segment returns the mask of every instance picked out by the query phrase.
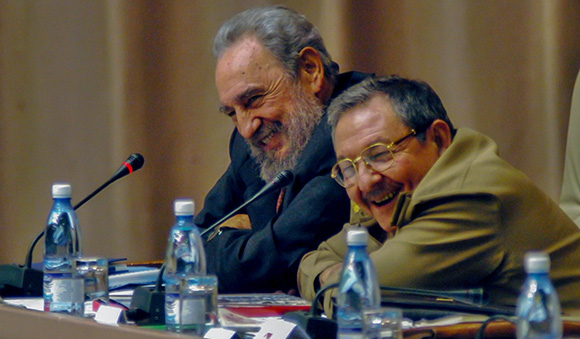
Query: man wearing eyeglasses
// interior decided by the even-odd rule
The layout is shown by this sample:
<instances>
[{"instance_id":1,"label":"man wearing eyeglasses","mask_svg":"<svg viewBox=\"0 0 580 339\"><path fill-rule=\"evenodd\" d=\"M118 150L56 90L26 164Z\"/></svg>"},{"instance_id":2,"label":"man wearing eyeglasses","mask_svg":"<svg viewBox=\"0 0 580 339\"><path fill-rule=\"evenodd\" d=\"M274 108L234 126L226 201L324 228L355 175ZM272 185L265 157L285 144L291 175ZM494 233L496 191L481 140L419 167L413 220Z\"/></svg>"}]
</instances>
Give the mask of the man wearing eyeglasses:
<instances>
[{"instance_id":1,"label":"man wearing eyeglasses","mask_svg":"<svg viewBox=\"0 0 580 339\"><path fill-rule=\"evenodd\" d=\"M514 305L525 278L523 259L525 253L534 250L546 251L551 257L551 276L559 294L563 310L569 313L580 313L580 231L556 204L524 175L499 157L496 143L484 135L465 127L455 130L437 94L426 83L393 76L368 79L351 88L334 100L328 110L329 121L333 129L334 146L338 160L332 170L332 177L345 188L351 200L375 220L365 224L371 236L368 248L382 286L427 289L455 289L484 288L493 304ZM342 232L332 237L304 257L299 268L299 284L303 298L313 299L319 289L339 281L340 270L347 251L345 228ZM330 311L330 298L326 298L325 308Z\"/></svg>"}]
</instances>

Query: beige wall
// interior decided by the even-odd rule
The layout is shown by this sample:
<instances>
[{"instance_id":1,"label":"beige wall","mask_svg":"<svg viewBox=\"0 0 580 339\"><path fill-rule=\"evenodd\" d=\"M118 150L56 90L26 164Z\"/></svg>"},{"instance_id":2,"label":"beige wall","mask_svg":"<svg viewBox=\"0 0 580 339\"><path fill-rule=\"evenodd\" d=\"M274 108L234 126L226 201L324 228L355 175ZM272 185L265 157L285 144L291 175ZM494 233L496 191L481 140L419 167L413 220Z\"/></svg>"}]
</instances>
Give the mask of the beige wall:
<instances>
[{"instance_id":1,"label":"beige wall","mask_svg":"<svg viewBox=\"0 0 580 339\"><path fill-rule=\"evenodd\" d=\"M234 13L265 1L220 0L216 1L0 0L0 263L22 262L31 239L42 230L51 204L50 187L54 181L69 181L73 186L73 202L78 202L108 179L129 154L140 151L146 158L144 169L112 185L79 210L86 253L141 260L162 258L168 230L173 222L171 204L176 197L193 196L201 209L203 198L228 164L227 146L233 123L217 112L218 101L213 82L214 61L211 52L212 39L219 26ZM501 154L556 199L559 194L571 91L580 63L580 0L516 1L512 0L418 1L313 1L280 1L307 15L319 27L333 56L345 71L354 69L385 74L395 73L429 81L440 94L455 124L479 129L498 141ZM43 245L39 245L34 258L39 260Z\"/></svg>"}]
</instances>

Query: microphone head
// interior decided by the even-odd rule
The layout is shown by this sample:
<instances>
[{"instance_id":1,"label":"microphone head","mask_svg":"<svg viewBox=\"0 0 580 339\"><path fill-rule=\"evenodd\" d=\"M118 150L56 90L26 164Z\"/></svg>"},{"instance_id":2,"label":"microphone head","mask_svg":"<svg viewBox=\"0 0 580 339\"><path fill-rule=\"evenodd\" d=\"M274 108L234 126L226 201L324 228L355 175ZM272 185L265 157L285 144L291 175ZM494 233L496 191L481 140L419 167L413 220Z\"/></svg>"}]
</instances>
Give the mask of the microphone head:
<instances>
[{"instance_id":1,"label":"microphone head","mask_svg":"<svg viewBox=\"0 0 580 339\"><path fill-rule=\"evenodd\" d=\"M272 182L277 188L281 188L286 186L290 184L293 180L294 176L291 170L284 170L280 172L279 172L273 180Z\"/></svg>"},{"instance_id":2,"label":"microphone head","mask_svg":"<svg viewBox=\"0 0 580 339\"><path fill-rule=\"evenodd\" d=\"M130 155L128 159L126 160L112 177L109 182L112 182L119 179L140 169L144 164L144 158L140 153L135 153Z\"/></svg>"},{"instance_id":3,"label":"microphone head","mask_svg":"<svg viewBox=\"0 0 580 339\"><path fill-rule=\"evenodd\" d=\"M130 155L126 162L126 164L128 164L132 167L133 171L135 171L143 167L144 163L144 158L141 154L137 153L133 153L135 154Z\"/></svg>"}]
</instances>

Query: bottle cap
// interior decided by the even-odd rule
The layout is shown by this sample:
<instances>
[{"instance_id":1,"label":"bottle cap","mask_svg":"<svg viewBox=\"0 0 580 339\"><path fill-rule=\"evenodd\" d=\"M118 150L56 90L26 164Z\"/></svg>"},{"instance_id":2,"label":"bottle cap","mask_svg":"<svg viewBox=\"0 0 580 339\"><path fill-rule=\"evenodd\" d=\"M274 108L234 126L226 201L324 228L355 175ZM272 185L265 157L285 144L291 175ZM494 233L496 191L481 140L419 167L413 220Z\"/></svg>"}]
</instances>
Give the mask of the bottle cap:
<instances>
[{"instance_id":1,"label":"bottle cap","mask_svg":"<svg viewBox=\"0 0 580 339\"><path fill-rule=\"evenodd\" d=\"M550 259L548 254L544 252L527 252L524 258L524 266L527 273L545 273L549 272L550 268Z\"/></svg>"},{"instance_id":2,"label":"bottle cap","mask_svg":"<svg viewBox=\"0 0 580 339\"><path fill-rule=\"evenodd\" d=\"M358 229L353 229L348 231L347 236L347 243L350 247L351 245L358 246L367 245L368 241L368 234L366 230L365 229L357 228Z\"/></svg>"},{"instance_id":3,"label":"bottle cap","mask_svg":"<svg viewBox=\"0 0 580 339\"><path fill-rule=\"evenodd\" d=\"M70 184L66 183L54 183L52 186L52 194L53 198L69 198L71 197L72 189Z\"/></svg>"},{"instance_id":4,"label":"bottle cap","mask_svg":"<svg viewBox=\"0 0 580 339\"><path fill-rule=\"evenodd\" d=\"M195 205L193 199L186 198L182 198L180 199L176 199L174 202L174 212L176 216L181 216L194 215L195 209Z\"/></svg>"}]
</instances>

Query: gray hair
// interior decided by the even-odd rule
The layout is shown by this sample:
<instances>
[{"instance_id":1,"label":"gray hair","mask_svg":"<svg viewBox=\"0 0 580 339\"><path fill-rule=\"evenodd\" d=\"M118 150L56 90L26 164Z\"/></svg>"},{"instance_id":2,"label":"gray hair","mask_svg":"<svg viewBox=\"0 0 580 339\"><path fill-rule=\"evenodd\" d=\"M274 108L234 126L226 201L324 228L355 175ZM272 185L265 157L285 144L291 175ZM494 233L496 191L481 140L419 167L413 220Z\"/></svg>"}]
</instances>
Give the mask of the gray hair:
<instances>
[{"instance_id":1,"label":"gray hair","mask_svg":"<svg viewBox=\"0 0 580 339\"><path fill-rule=\"evenodd\" d=\"M332 135L334 140L337 124L344 112L356 106L364 104L378 94L385 94L391 103L396 114L403 122L407 126L417 131L419 140L426 141L423 133L435 120L440 119L446 122L453 132L454 128L438 95L427 83L419 80L412 80L396 76L385 76L383 77L370 77L345 91L332 101L328 109L328 121L332 128Z\"/></svg>"},{"instance_id":2,"label":"gray hair","mask_svg":"<svg viewBox=\"0 0 580 339\"><path fill-rule=\"evenodd\" d=\"M300 69L299 54L304 47L311 47L317 50L320 54L327 79L334 83L338 72L338 65L333 62L316 27L302 15L291 9L281 6L254 7L236 15L225 23L220 29L215 37L213 50L215 57L220 58L224 52L241 38L248 35L257 37L262 44L279 59L293 78L297 79Z\"/></svg>"}]
</instances>

